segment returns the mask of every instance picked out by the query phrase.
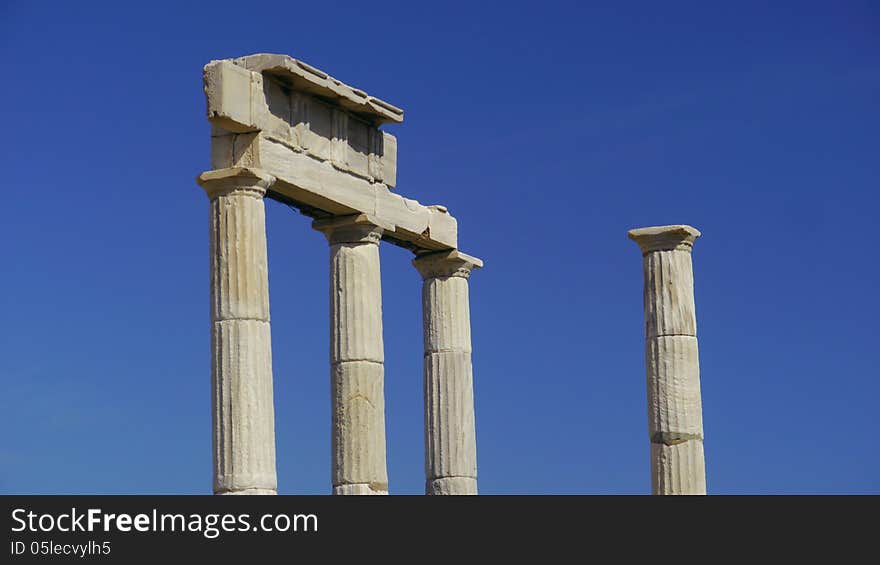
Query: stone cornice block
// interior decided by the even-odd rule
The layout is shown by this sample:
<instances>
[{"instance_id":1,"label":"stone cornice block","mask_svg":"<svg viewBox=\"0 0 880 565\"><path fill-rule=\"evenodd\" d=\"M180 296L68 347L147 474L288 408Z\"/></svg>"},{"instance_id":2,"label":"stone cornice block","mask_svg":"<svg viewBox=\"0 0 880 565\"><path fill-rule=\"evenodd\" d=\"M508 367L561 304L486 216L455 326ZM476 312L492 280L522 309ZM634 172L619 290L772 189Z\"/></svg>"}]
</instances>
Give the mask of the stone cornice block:
<instances>
[{"instance_id":1,"label":"stone cornice block","mask_svg":"<svg viewBox=\"0 0 880 565\"><path fill-rule=\"evenodd\" d=\"M633 229L628 231L628 237L636 242L641 248L643 253L648 253L653 251L680 250L690 251L696 238L700 237L701 232L692 226L686 225L666 225Z\"/></svg>"},{"instance_id":2,"label":"stone cornice block","mask_svg":"<svg viewBox=\"0 0 880 565\"><path fill-rule=\"evenodd\" d=\"M287 55L260 53L233 59L234 63L248 70L277 76L296 90L330 99L342 107L352 112L369 118L377 124L392 122L398 123L403 121L403 109L368 94L362 90L345 84L314 67Z\"/></svg>"}]
</instances>

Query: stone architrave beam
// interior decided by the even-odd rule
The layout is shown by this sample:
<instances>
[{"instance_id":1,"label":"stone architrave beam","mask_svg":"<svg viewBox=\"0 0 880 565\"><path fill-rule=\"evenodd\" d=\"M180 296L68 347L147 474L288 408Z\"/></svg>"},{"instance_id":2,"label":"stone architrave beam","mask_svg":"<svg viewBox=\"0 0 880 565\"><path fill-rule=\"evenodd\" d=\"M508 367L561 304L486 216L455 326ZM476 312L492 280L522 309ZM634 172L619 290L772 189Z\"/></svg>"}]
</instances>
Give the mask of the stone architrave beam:
<instances>
[{"instance_id":1,"label":"stone architrave beam","mask_svg":"<svg viewBox=\"0 0 880 565\"><path fill-rule=\"evenodd\" d=\"M693 243L701 232L688 225L669 225L629 230L628 236L640 246L643 256L647 389L651 462L652 492L659 495L706 495L706 480L703 441L703 430L692 260Z\"/></svg>"}]
</instances>

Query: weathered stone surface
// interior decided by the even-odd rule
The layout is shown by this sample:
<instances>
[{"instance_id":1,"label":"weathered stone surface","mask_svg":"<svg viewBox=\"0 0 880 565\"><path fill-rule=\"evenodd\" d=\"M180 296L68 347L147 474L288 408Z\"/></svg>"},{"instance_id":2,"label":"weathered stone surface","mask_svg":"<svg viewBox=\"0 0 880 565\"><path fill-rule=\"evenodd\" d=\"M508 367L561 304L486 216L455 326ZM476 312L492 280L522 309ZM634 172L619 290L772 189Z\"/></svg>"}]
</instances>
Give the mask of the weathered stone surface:
<instances>
[{"instance_id":1,"label":"weathered stone surface","mask_svg":"<svg viewBox=\"0 0 880 565\"><path fill-rule=\"evenodd\" d=\"M213 320L248 319L269 320L268 270L264 203L261 196L253 192L242 191L219 196L211 200L210 228L215 237L211 237L211 315Z\"/></svg>"},{"instance_id":2,"label":"weathered stone surface","mask_svg":"<svg viewBox=\"0 0 880 565\"><path fill-rule=\"evenodd\" d=\"M332 490L332 495L388 495L388 490L374 490L373 486L366 484L341 484L343 485L334 486ZM378 488L380 485L373 485Z\"/></svg>"},{"instance_id":3,"label":"weathered stone surface","mask_svg":"<svg viewBox=\"0 0 880 565\"><path fill-rule=\"evenodd\" d=\"M272 489L245 489L243 490L232 491L224 492L216 492L215 495L275 495L277 494L276 490Z\"/></svg>"},{"instance_id":4,"label":"weathered stone surface","mask_svg":"<svg viewBox=\"0 0 880 565\"><path fill-rule=\"evenodd\" d=\"M408 232L412 239L422 238L429 226L430 210L416 201L392 192L383 184L374 184L376 199L375 214L394 226L393 231L397 233Z\"/></svg>"},{"instance_id":5,"label":"weathered stone surface","mask_svg":"<svg viewBox=\"0 0 880 565\"><path fill-rule=\"evenodd\" d=\"M476 479L467 477L447 477L445 478L435 479L426 481L426 495L478 495Z\"/></svg>"},{"instance_id":6,"label":"weathered stone surface","mask_svg":"<svg viewBox=\"0 0 880 565\"><path fill-rule=\"evenodd\" d=\"M278 139L260 134L249 149L255 158L247 162L248 166L256 166L278 179L272 190L292 200L334 215L344 215L362 213L374 216L384 227L387 234L426 250L439 250L457 247L457 222L443 206L425 206L414 200L403 197L390 191L386 185L355 176L342 173L329 162L317 160Z\"/></svg>"},{"instance_id":7,"label":"weathered stone surface","mask_svg":"<svg viewBox=\"0 0 880 565\"><path fill-rule=\"evenodd\" d=\"M227 320L214 322L212 334L213 364L212 394L213 398L214 473L214 493L225 493L254 489L261 489L274 492L277 486L276 477L273 389L271 359L271 336L268 322L253 320Z\"/></svg>"},{"instance_id":8,"label":"weathered stone surface","mask_svg":"<svg viewBox=\"0 0 880 565\"><path fill-rule=\"evenodd\" d=\"M471 335L468 293L468 279L463 277L433 277L424 280L423 286L424 340L424 349L426 353L449 351L471 352Z\"/></svg>"},{"instance_id":9,"label":"weathered stone surface","mask_svg":"<svg viewBox=\"0 0 880 565\"><path fill-rule=\"evenodd\" d=\"M334 494L382 494L388 491L385 433L381 282L378 244L383 230L370 216L361 214L314 221L312 226L326 235L330 246L331 366L332 398L332 473Z\"/></svg>"},{"instance_id":10,"label":"weathered stone surface","mask_svg":"<svg viewBox=\"0 0 880 565\"><path fill-rule=\"evenodd\" d=\"M668 250L650 252L644 256L643 263L645 285L644 292L644 303L647 337L679 335L696 336L696 322L692 264L690 251L684 250L666 251Z\"/></svg>"},{"instance_id":11,"label":"weathered stone surface","mask_svg":"<svg viewBox=\"0 0 880 565\"><path fill-rule=\"evenodd\" d=\"M376 189L374 184L360 177L345 174L335 169L330 162L317 160L304 153L299 152L279 141L260 136L258 150L259 167L281 180L273 189L294 200L329 213L340 215L358 213L376 215Z\"/></svg>"},{"instance_id":12,"label":"weathered stone surface","mask_svg":"<svg viewBox=\"0 0 880 565\"><path fill-rule=\"evenodd\" d=\"M452 277L459 277L467 279L475 268L483 267L483 261L475 257L466 254L456 249L430 253L420 254L412 262L424 279Z\"/></svg>"},{"instance_id":13,"label":"weathered stone surface","mask_svg":"<svg viewBox=\"0 0 880 565\"><path fill-rule=\"evenodd\" d=\"M697 340L691 250L700 232L688 225L670 225L631 230L627 235L638 243L643 252L644 302L646 329L646 363L649 433L651 444L652 489L654 494L706 494L706 485L702 443L703 435L698 346Z\"/></svg>"},{"instance_id":14,"label":"weathered stone surface","mask_svg":"<svg viewBox=\"0 0 880 565\"><path fill-rule=\"evenodd\" d=\"M205 92L207 100L207 116L212 123L232 132L254 131L260 128L255 124L258 120L253 111L253 103L252 84L258 75L236 65L222 61L213 61L205 66L203 75Z\"/></svg>"},{"instance_id":15,"label":"weathered stone surface","mask_svg":"<svg viewBox=\"0 0 880 565\"><path fill-rule=\"evenodd\" d=\"M424 233L422 239L428 239L431 243L436 242L441 244L445 244L453 248L457 248L457 220L450 214L445 206L435 205L428 206L429 212L429 224L427 233ZM436 248L431 245L425 244L424 247L430 249Z\"/></svg>"},{"instance_id":16,"label":"weathered stone surface","mask_svg":"<svg viewBox=\"0 0 880 565\"><path fill-rule=\"evenodd\" d=\"M378 181L383 183L391 187L397 186L397 159L398 149L397 140L395 136L389 133L380 131L372 131L373 144L370 156L371 167L370 175Z\"/></svg>"},{"instance_id":17,"label":"weathered stone surface","mask_svg":"<svg viewBox=\"0 0 880 565\"><path fill-rule=\"evenodd\" d=\"M330 250L331 276L330 300L335 322L331 328L331 362L352 361L373 361L379 363L384 362L384 350L382 326L382 305L380 264L378 242L382 229L371 225L362 225L356 228L356 233L347 232L343 229L334 229L330 236L333 243ZM364 241L350 241L361 237Z\"/></svg>"},{"instance_id":18,"label":"weathered stone surface","mask_svg":"<svg viewBox=\"0 0 880 565\"><path fill-rule=\"evenodd\" d=\"M376 123L399 122L403 121L403 110L368 94L361 90L347 85L310 65L286 55L261 53L235 59L234 63L254 72L268 74L286 83L293 89L332 100L343 108L372 120Z\"/></svg>"},{"instance_id":19,"label":"weathered stone surface","mask_svg":"<svg viewBox=\"0 0 880 565\"><path fill-rule=\"evenodd\" d=\"M644 254L654 251L689 250L693 247L694 242L701 234L697 229L687 225L676 224L633 229L628 232L628 236L638 244Z\"/></svg>"},{"instance_id":20,"label":"weathered stone surface","mask_svg":"<svg viewBox=\"0 0 880 565\"><path fill-rule=\"evenodd\" d=\"M426 475L429 479L447 477L465 477L476 478L477 470L472 368L471 354L463 351L445 351L427 354L424 359L425 369L425 427Z\"/></svg>"},{"instance_id":21,"label":"weathered stone surface","mask_svg":"<svg viewBox=\"0 0 880 565\"><path fill-rule=\"evenodd\" d=\"M474 411L468 278L472 270L482 266L482 261L457 251L448 251L423 255L412 261L424 279L422 295L425 357L424 362L425 438L426 494L477 494L476 440Z\"/></svg>"},{"instance_id":22,"label":"weathered stone surface","mask_svg":"<svg viewBox=\"0 0 880 565\"><path fill-rule=\"evenodd\" d=\"M211 159L211 169L218 169L229 168L235 166L233 155L233 142L235 135L224 130L224 135L211 135Z\"/></svg>"},{"instance_id":23,"label":"weathered stone surface","mask_svg":"<svg viewBox=\"0 0 880 565\"><path fill-rule=\"evenodd\" d=\"M198 179L210 198L210 262L212 341L212 422L214 481L214 492L218 494L274 494L276 487L273 390L271 360L271 337L269 321L267 255L263 196L274 178L247 168L230 168L203 173Z\"/></svg>"},{"instance_id":24,"label":"weathered stone surface","mask_svg":"<svg viewBox=\"0 0 880 565\"><path fill-rule=\"evenodd\" d=\"M688 336L664 336L648 339L646 343L646 356L649 423L649 430L652 440L657 443L673 443L690 439L702 439L703 428L697 338Z\"/></svg>"},{"instance_id":25,"label":"weathered stone surface","mask_svg":"<svg viewBox=\"0 0 880 565\"><path fill-rule=\"evenodd\" d=\"M657 495L705 495L707 492L703 441L692 440L672 445L651 443L651 458L652 492Z\"/></svg>"},{"instance_id":26,"label":"weathered stone surface","mask_svg":"<svg viewBox=\"0 0 880 565\"><path fill-rule=\"evenodd\" d=\"M384 366L380 363L365 361L350 361L332 365L332 420L333 486L365 484L373 491L388 491L386 463L384 394Z\"/></svg>"},{"instance_id":27,"label":"weathered stone surface","mask_svg":"<svg viewBox=\"0 0 880 565\"><path fill-rule=\"evenodd\" d=\"M397 139L377 129L379 124L389 121L402 121L403 111L385 103L375 104L376 98L348 98L347 93L361 92L331 80L327 83L337 91L324 89L287 71L285 60L295 61L285 56L259 55L232 60L213 61L206 66L204 72L205 91L208 103L208 118L214 124L232 133L240 133L262 131L277 137L317 159L330 162L340 170L391 186L396 184ZM305 72L304 77L315 77L311 72ZM294 69L301 70L297 63L292 64Z\"/></svg>"}]
</instances>

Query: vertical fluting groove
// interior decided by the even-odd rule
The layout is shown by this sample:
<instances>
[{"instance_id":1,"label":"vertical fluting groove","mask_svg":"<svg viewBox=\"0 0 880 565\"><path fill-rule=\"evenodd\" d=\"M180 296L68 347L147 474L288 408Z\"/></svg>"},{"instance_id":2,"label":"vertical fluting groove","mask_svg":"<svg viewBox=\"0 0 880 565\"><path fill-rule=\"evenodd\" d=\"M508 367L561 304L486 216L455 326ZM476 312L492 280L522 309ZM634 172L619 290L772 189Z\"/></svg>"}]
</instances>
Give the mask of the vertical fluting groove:
<instances>
[{"instance_id":1,"label":"vertical fluting groove","mask_svg":"<svg viewBox=\"0 0 880 565\"><path fill-rule=\"evenodd\" d=\"M470 321L468 290L468 279L461 277L430 278L423 283L423 310L425 314L424 348L426 353L442 351L460 351L471 352Z\"/></svg>"},{"instance_id":2,"label":"vertical fluting groove","mask_svg":"<svg viewBox=\"0 0 880 565\"><path fill-rule=\"evenodd\" d=\"M426 476L429 480L447 477L465 477L476 478L476 453L475 449L472 368L470 352L438 352L425 356L426 448Z\"/></svg>"},{"instance_id":3,"label":"vertical fluting groove","mask_svg":"<svg viewBox=\"0 0 880 565\"><path fill-rule=\"evenodd\" d=\"M701 495L706 494L705 466L703 446L702 441L692 440L673 445L657 444L651 444L652 460L652 493L659 495Z\"/></svg>"},{"instance_id":4,"label":"vertical fluting groove","mask_svg":"<svg viewBox=\"0 0 880 565\"><path fill-rule=\"evenodd\" d=\"M212 320L245 319L269 320L267 249L265 229L265 212L263 200L252 195L232 193L214 198L211 203L211 233L212 237L211 256Z\"/></svg>"},{"instance_id":5,"label":"vertical fluting groove","mask_svg":"<svg viewBox=\"0 0 880 565\"><path fill-rule=\"evenodd\" d=\"M272 394L270 331L268 322L252 320L228 320L214 323L213 333L214 357L217 361L217 373L214 381L217 421L215 432L218 442L215 490L219 492L248 489L275 489L274 410Z\"/></svg>"},{"instance_id":6,"label":"vertical fluting groove","mask_svg":"<svg viewBox=\"0 0 880 565\"><path fill-rule=\"evenodd\" d=\"M331 306L333 323L331 327L331 363L358 360L366 360L380 363L384 362L384 350L381 313L382 309L380 263L377 243L344 244L331 245Z\"/></svg>"},{"instance_id":7,"label":"vertical fluting groove","mask_svg":"<svg viewBox=\"0 0 880 565\"><path fill-rule=\"evenodd\" d=\"M210 219L212 353L212 441L214 465L214 492L218 494L250 493L255 494L273 494L277 487L274 429L274 410L271 359L271 335L269 319L267 255L264 202L251 190L233 191L211 198Z\"/></svg>"},{"instance_id":8,"label":"vertical fluting groove","mask_svg":"<svg viewBox=\"0 0 880 565\"><path fill-rule=\"evenodd\" d=\"M644 303L646 318L646 337L652 337L668 335L696 335L696 323L691 254L690 250L667 250L650 252L643 259L645 283Z\"/></svg>"},{"instance_id":9,"label":"vertical fluting groove","mask_svg":"<svg viewBox=\"0 0 880 565\"><path fill-rule=\"evenodd\" d=\"M332 449L334 454L333 483L335 487L348 484L367 484L374 491L387 491L387 473L385 464L384 371L383 364L367 361L353 361L336 364L332 366L333 426Z\"/></svg>"},{"instance_id":10,"label":"vertical fluting groove","mask_svg":"<svg viewBox=\"0 0 880 565\"><path fill-rule=\"evenodd\" d=\"M649 429L652 439L661 433L667 442L685 438L702 437L702 414L697 337L687 336L663 336L648 339L646 343L646 353Z\"/></svg>"},{"instance_id":11,"label":"vertical fluting groove","mask_svg":"<svg viewBox=\"0 0 880 565\"><path fill-rule=\"evenodd\" d=\"M424 337L425 456L426 494L477 494L477 478L476 450L468 279L462 276L430 276L424 279L422 297Z\"/></svg>"},{"instance_id":12,"label":"vertical fluting groove","mask_svg":"<svg viewBox=\"0 0 880 565\"><path fill-rule=\"evenodd\" d=\"M332 478L334 494L388 494L384 400L384 349L382 331L381 277L378 241L349 243L335 243L330 246L330 283L331 329L330 341L332 416Z\"/></svg>"}]
</instances>

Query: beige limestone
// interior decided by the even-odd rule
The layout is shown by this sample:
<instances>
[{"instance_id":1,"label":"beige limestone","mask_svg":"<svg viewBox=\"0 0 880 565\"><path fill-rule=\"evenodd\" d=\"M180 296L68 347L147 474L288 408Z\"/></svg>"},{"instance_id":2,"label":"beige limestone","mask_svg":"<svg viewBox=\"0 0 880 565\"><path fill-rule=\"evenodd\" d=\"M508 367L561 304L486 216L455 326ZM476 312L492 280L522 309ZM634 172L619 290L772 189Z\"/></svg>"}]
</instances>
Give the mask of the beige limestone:
<instances>
[{"instance_id":1,"label":"beige limestone","mask_svg":"<svg viewBox=\"0 0 880 565\"><path fill-rule=\"evenodd\" d=\"M313 224L314 228L324 233L330 245L330 285L331 339L330 351L332 402L332 477L334 494L388 494L386 455L384 400L384 349L382 333L382 310L380 264L378 245L383 229L372 217L362 214L317 220Z\"/></svg>"},{"instance_id":2,"label":"beige limestone","mask_svg":"<svg viewBox=\"0 0 880 565\"><path fill-rule=\"evenodd\" d=\"M274 418L265 216L263 197L275 178L258 171L244 167L204 172L198 179L210 198L210 276L212 333L212 409L214 494L275 494L277 487L275 453Z\"/></svg>"},{"instance_id":3,"label":"beige limestone","mask_svg":"<svg viewBox=\"0 0 880 565\"><path fill-rule=\"evenodd\" d=\"M644 291L644 305L646 328L646 363L649 433L651 444L651 463L652 493L657 494L706 494L706 487L699 366L691 252L695 240L701 233L693 227L682 225L670 225L630 230L629 237L638 243L643 253Z\"/></svg>"},{"instance_id":4,"label":"beige limestone","mask_svg":"<svg viewBox=\"0 0 880 565\"><path fill-rule=\"evenodd\" d=\"M645 287L644 303L646 320L646 337L681 335L696 335L696 323L692 263L688 246L675 250L657 250L646 253L643 260Z\"/></svg>"},{"instance_id":5,"label":"beige limestone","mask_svg":"<svg viewBox=\"0 0 880 565\"><path fill-rule=\"evenodd\" d=\"M431 495L478 495L476 478L464 477L448 477L427 481L426 494Z\"/></svg>"},{"instance_id":6,"label":"beige limestone","mask_svg":"<svg viewBox=\"0 0 880 565\"><path fill-rule=\"evenodd\" d=\"M659 443L651 443L652 466L651 470L652 492L656 495L703 495L707 492L703 441L692 440L670 445Z\"/></svg>"},{"instance_id":7,"label":"beige limestone","mask_svg":"<svg viewBox=\"0 0 880 565\"><path fill-rule=\"evenodd\" d=\"M686 439L702 439L702 416L697 337L692 336L664 336L648 338L646 342L646 359L647 373L655 377L648 381L648 397L650 422L652 437L655 442L668 443Z\"/></svg>"},{"instance_id":8,"label":"beige limestone","mask_svg":"<svg viewBox=\"0 0 880 565\"><path fill-rule=\"evenodd\" d=\"M433 495L477 494L477 471L468 279L473 269L482 267L482 261L454 250L432 253L417 257L413 262L423 278L424 371L426 494Z\"/></svg>"}]
</instances>

